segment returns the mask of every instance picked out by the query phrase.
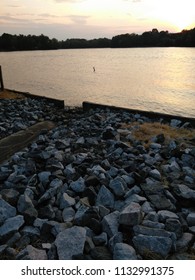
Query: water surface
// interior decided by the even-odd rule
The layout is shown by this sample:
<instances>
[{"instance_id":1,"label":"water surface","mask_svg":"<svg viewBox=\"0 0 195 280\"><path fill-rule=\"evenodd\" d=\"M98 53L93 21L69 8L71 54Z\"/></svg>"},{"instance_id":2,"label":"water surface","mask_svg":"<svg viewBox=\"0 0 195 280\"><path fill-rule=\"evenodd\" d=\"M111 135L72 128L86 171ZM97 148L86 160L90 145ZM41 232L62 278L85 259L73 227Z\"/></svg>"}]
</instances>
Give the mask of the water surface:
<instances>
[{"instance_id":1,"label":"water surface","mask_svg":"<svg viewBox=\"0 0 195 280\"><path fill-rule=\"evenodd\" d=\"M130 48L126 49L95 49L73 50L37 51L0 53L0 63L3 69L4 83L6 88L29 92L38 95L43 95L54 98L64 99L66 105L73 106L80 106L83 101L87 101L129 108L172 114L191 117L195 117L195 48ZM95 66L95 72L92 70Z\"/></svg>"}]
</instances>

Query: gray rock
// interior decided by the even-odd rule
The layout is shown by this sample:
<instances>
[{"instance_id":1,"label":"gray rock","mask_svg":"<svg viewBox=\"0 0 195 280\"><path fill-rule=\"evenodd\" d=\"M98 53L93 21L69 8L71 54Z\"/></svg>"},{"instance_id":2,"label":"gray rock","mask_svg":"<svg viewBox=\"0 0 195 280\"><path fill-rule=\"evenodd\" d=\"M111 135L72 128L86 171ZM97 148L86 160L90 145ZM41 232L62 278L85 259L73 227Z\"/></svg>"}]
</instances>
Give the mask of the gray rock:
<instances>
[{"instance_id":1,"label":"gray rock","mask_svg":"<svg viewBox=\"0 0 195 280\"><path fill-rule=\"evenodd\" d=\"M121 197L124 195L125 191L125 190L127 187L126 183L122 178L118 176L119 177L117 177L110 181L109 187L113 192L116 196Z\"/></svg>"},{"instance_id":2,"label":"gray rock","mask_svg":"<svg viewBox=\"0 0 195 280\"><path fill-rule=\"evenodd\" d=\"M36 248L31 245L29 245L17 255L17 260L48 260L47 255L45 250L41 250Z\"/></svg>"},{"instance_id":3,"label":"gray rock","mask_svg":"<svg viewBox=\"0 0 195 280\"><path fill-rule=\"evenodd\" d=\"M187 251L194 238L194 235L190 233L186 232L182 235L182 236L176 243L176 250L180 252L182 251L183 252Z\"/></svg>"},{"instance_id":4,"label":"gray rock","mask_svg":"<svg viewBox=\"0 0 195 280\"><path fill-rule=\"evenodd\" d=\"M164 223L155 222L150 220L146 220L146 218L142 223L142 225L146 227L160 229L164 229L165 227Z\"/></svg>"},{"instance_id":5,"label":"gray rock","mask_svg":"<svg viewBox=\"0 0 195 280\"><path fill-rule=\"evenodd\" d=\"M128 196L125 200L125 205L129 205L131 202L135 202L136 203L141 204L145 202L146 202L147 199L144 197L137 194L132 194L134 195Z\"/></svg>"},{"instance_id":6,"label":"gray rock","mask_svg":"<svg viewBox=\"0 0 195 280\"><path fill-rule=\"evenodd\" d=\"M166 219L165 229L168 231L173 232L176 234L177 238L177 239L181 238L183 233L182 226L179 220L177 219L167 218L169 219Z\"/></svg>"},{"instance_id":7,"label":"gray rock","mask_svg":"<svg viewBox=\"0 0 195 280\"><path fill-rule=\"evenodd\" d=\"M84 246L86 239L86 229L82 228L83 227L74 226L74 227L67 229L59 233L55 241L55 246L56 244L58 256L60 260L70 260L76 255L83 254Z\"/></svg>"},{"instance_id":8,"label":"gray rock","mask_svg":"<svg viewBox=\"0 0 195 280\"><path fill-rule=\"evenodd\" d=\"M67 193L63 193L61 197L60 196L59 208L62 209L75 205L75 203L76 203L74 198L70 197Z\"/></svg>"},{"instance_id":9,"label":"gray rock","mask_svg":"<svg viewBox=\"0 0 195 280\"><path fill-rule=\"evenodd\" d=\"M155 236L167 237L172 238L172 234L169 232L163 229L153 228L148 227L141 225L137 225L133 227L134 234L136 235L140 235Z\"/></svg>"},{"instance_id":10,"label":"gray rock","mask_svg":"<svg viewBox=\"0 0 195 280\"><path fill-rule=\"evenodd\" d=\"M180 126L182 122L181 120L173 119L172 119L170 124L172 128L173 127L176 128Z\"/></svg>"},{"instance_id":11,"label":"gray rock","mask_svg":"<svg viewBox=\"0 0 195 280\"><path fill-rule=\"evenodd\" d=\"M123 243L116 243L116 244L114 248L113 259L116 260L137 260L137 256L134 248L131 246L127 244Z\"/></svg>"},{"instance_id":12,"label":"gray rock","mask_svg":"<svg viewBox=\"0 0 195 280\"><path fill-rule=\"evenodd\" d=\"M93 237L92 239L95 245L97 246L106 245L108 240L107 234L104 232L100 233L102 234Z\"/></svg>"},{"instance_id":13,"label":"gray rock","mask_svg":"<svg viewBox=\"0 0 195 280\"><path fill-rule=\"evenodd\" d=\"M68 207L64 209L62 213L62 217L64 222L70 222L74 220L75 212L73 208L72 207Z\"/></svg>"},{"instance_id":14,"label":"gray rock","mask_svg":"<svg viewBox=\"0 0 195 280\"><path fill-rule=\"evenodd\" d=\"M83 178L81 176L78 180L74 181L70 184L70 188L77 193L80 193L84 191L85 189L85 182Z\"/></svg>"},{"instance_id":15,"label":"gray rock","mask_svg":"<svg viewBox=\"0 0 195 280\"><path fill-rule=\"evenodd\" d=\"M170 211L166 210L160 210L162 211L158 211L158 215L160 223L161 222L165 222L167 218L168 219L170 218L173 219L179 219L178 215Z\"/></svg>"},{"instance_id":16,"label":"gray rock","mask_svg":"<svg viewBox=\"0 0 195 280\"><path fill-rule=\"evenodd\" d=\"M99 206L101 205L107 208L112 209L113 209L114 205L114 195L104 186L103 185L98 193L96 201L96 205Z\"/></svg>"},{"instance_id":17,"label":"gray rock","mask_svg":"<svg viewBox=\"0 0 195 280\"><path fill-rule=\"evenodd\" d=\"M39 204L41 204L46 201L51 199L57 194L58 188L59 187L53 187L55 188L51 188L44 193L40 198L38 201Z\"/></svg>"},{"instance_id":18,"label":"gray rock","mask_svg":"<svg viewBox=\"0 0 195 280\"><path fill-rule=\"evenodd\" d=\"M38 177L40 181L44 187L49 183L49 177L51 176L51 172L47 171L43 171L39 173L38 172Z\"/></svg>"},{"instance_id":19,"label":"gray rock","mask_svg":"<svg viewBox=\"0 0 195 280\"><path fill-rule=\"evenodd\" d=\"M184 198L182 199L187 199L193 201L195 201L195 190L193 190L187 186L183 184L177 184L179 185L175 185L173 188L173 190L176 196L177 195L179 197Z\"/></svg>"},{"instance_id":20,"label":"gray rock","mask_svg":"<svg viewBox=\"0 0 195 280\"><path fill-rule=\"evenodd\" d=\"M74 219L74 224L77 225L81 225L82 223L83 217L85 213L88 209L88 207L82 204L81 204L77 211L76 212Z\"/></svg>"},{"instance_id":21,"label":"gray rock","mask_svg":"<svg viewBox=\"0 0 195 280\"><path fill-rule=\"evenodd\" d=\"M147 259L157 259L162 258L166 259L171 250L172 245L172 241L171 238L167 237L154 236L138 235L134 237L133 238L133 243L136 249L140 255Z\"/></svg>"},{"instance_id":22,"label":"gray rock","mask_svg":"<svg viewBox=\"0 0 195 280\"><path fill-rule=\"evenodd\" d=\"M132 202L120 213L119 218L119 223L123 225L127 225L131 226L139 224L142 220L143 216L143 214L141 210L141 206L138 203Z\"/></svg>"},{"instance_id":23,"label":"gray rock","mask_svg":"<svg viewBox=\"0 0 195 280\"><path fill-rule=\"evenodd\" d=\"M0 199L0 225L2 225L6 219L13 217L16 215L16 209L4 200L2 199Z\"/></svg>"},{"instance_id":24,"label":"gray rock","mask_svg":"<svg viewBox=\"0 0 195 280\"><path fill-rule=\"evenodd\" d=\"M29 220L29 222L34 221L35 217L36 219L38 215L38 211L35 208L33 204L31 199L30 198L27 194L23 194L25 195L21 195L19 198L17 205L18 212L22 214L28 218Z\"/></svg>"},{"instance_id":25,"label":"gray rock","mask_svg":"<svg viewBox=\"0 0 195 280\"><path fill-rule=\"evenodd\" d=\"M0 228L0 235L2 239L9 237L12 233L13 234L18 231L23 224L24 224L24 220L23 216L19 215L18 216L12 217L7 219L4 223Z\"/></svg>"},{"instance_id":26,"label":"gray rock","mask_svg":"<svg viewBox=\"0 0 195 280\"><path fill-rule=\"evenodd\" d=\"M149 174L150 176L156 180L160 180L159 181L161 180L161 176L160 172L156 169L154 169L150 171Z\"/></svg>"},{"instance_id":27,"label":"gray rock","mask_svg":"<svg viewBox=\"0 0 195 280\"><path fill-rule=\"evenodd\" d=\"M2 197L5 201L13 206L16 206L17 204L18 198L20 194L19 193L19 192L13 189L4 189L0 191L0 193L2 196Z\"/></svg>"},{"instance_id":28,"label":"gray rock","mask_svg":"<svg viewBox=\"0 0 195 280\"><path fill-rule=\"evenodd\" d=\"M187 221L189 226L195 226L195 212L191 213L189 213L187 217Z\"/></svg>"},{"instance_id":29,"label":"gray rock","mask_svg":"<svg viewBox=\"0 0 195 280\"><path fill-rule=\"evenodd\" d=\"M143 212L147 214L148 213L154 211L154 210L151 205L148 201L145 201L141 207Z\"/></svg>"},{"instance_id":30,"label":"gray rock","mask_svg":"<svg viewBox=\"0 0 195 280\"><path fill-rule=\"evenodd\" d=\"M100 247L96 247L90 251L90 254L93 260L112 260L112 256L110 252L107 247L99 246Z\"/></svg>"},{"instance_id":31,"label":"gray rock","mask_svg":"<svg viewBox=\"0 0 195 280\"><path fill-rule=\"evenodd\" d=\"M110 238L117 234L118 233L119 221L118 223L119 217L119 213L120 212L117 211L113 212L105 216L102 221L102 227L104 232L106 232L109 237Z\"/></svg>"},{"instance_id":32,"label":"gray rock","mask_svg":"<svg viewBox=\"0 0 195 280\"><path fill-rule=\"evenodd\" d=\"M50 187L53 188L59 189L60 188L63 186L63 181L60 179L56 178L52 180L50 184Z\"/></svg>"}]
</instances>

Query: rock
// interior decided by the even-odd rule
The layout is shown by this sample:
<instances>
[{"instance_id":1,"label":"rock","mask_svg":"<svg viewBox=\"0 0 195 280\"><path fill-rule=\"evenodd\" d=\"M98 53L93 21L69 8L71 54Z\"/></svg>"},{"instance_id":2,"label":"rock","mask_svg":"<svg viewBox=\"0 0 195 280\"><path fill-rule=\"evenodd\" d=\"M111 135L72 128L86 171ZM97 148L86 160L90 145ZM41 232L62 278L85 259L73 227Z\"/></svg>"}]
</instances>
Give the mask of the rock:
<instances>
[{"instance_id":1,"label":"rock","mask_svg":"<svg viewBox=\"0 0 195 280\"><path fill-rule=\"evenodd\" d=\"M90 254L92 258L92 259L97 260L112 260L112 255L106 247L104 247L98 246L100 247L95 247L95 248L91 250Z\"/></svg>"},{"instance_id":2,"label":"rock","mask_svg":"<svg viewBox=\"0 0 195 280\"><path fill-rule=\"evenodd\" d=\"M102 234L93 237L92 239L95 245L97 246L106 245L108 240L107 234L104 232L100 233Z\"/></svg>"},{"instance_id":3,"label":"rock","mask_svg":"<svg viewBox=\"0 0 195 280\"><path fill-rule=\"evenodd\" d=\"M81 176L78 180L74 181L70 184L70 188L77 193L80 193L84 191L85 189L85 182L83 178Z\"/></svg>"},{"instance_id":4,"label":"rock","mask_svg":"<svg viewBox=\"0 0 195 280\"><path fill-rule=\"evenodd\" d=\"M69 222L73 221L75 216L75 212L73 208L72 207L68 207L64 209L62 213L63 221L65 222Z\"/></svg>"},{"instance_id":5,"label":"rock","mask_svg":"<svg viewBox=\"0 0 195 280\"><path fill-rule=\"evenodd\" d=\"M175 209L175 205L171 203L171 201L166 197L165 192L164 186L161 183L157 182L150 182L146 184L142 184L141 187L144 192L146 196L150 201L152 205L153 206L158 210L162 210L166 209L169 210L173 210Z\"/></svg>"},{"instance_id":6,"label":"rock","mask_svg":"<svg viewBox=\"0 0 195 280\"><path fill-rule=\"evenodd\" d=\"M96 201L96 205L99 206L101 205L107 208L112 209L113 209L114 205L114 195L104 186L103 185L98 193Z\"/></svg>"},{"instance_id":7,"label":"rock","mask_svg":"<svg viewBox=\"0 0 195 280\"><path fill-rule=\"evenodd\" d=\"M29 245L17 255L17 260L47 260L47 255L45 250L41 250L34 247L30 245Z\"/></svg>"},{"instance_id":8,"label":"rock","mask_svg":"<svg viewBox=\"0 0 195 280\"><path fill-rule=\"evenodd\" d=\"M151 236L141 235L141 234L134 237L133 238L133 243L138 253L146 259L162 259L160 258L166 259L169 254L171 250L172 245L172 241L171 238L167 237L155 236Z\"/></svg>"},{"instance_id":9,"label":"rock","mask_svg":"<svg viewBox=\"0 0 195 280\"><path fill-rule=\"evenodd\" d=\"M0 235L2 239L2 240L9 237L13 234L19 230L24 223L24 219L23 216L19 215L17 215L17 216L6 219L4 223L0 228Z\"/></svg>"},{"instance_id":10,"label":"rock","mask_svg":"<svg viewBox=\"0 0 195 280\"><path fill-rule=\"evenodd\" d=\"M137 256L134 248L131 246L127 244L123 243L116 243L116 244L114 248L113 259L116 260L137 260Z\"/></svg>"},{"instance_id":11,"label":"rock","mask_svg":"<svg viewBox=\"0 0 195 280\"><path fill-rule=\"evenodd\" d=\"M120 213L119 218L119 223L123 225L127 225L131 226L139 224L142 220L143 216L141 209L141 207L138 203L132 202Z\"/></svg>"},{"instance_id":12,"label":"rock","mask_svg":"<svg viewBox=\"0 0 195 280\"><path fill-rule=\"evenodd\" d=\"M51 172L47 171L43 171L39 173L38 176L38 177L40 181L44 187L49 183L49 177L51 176Z\"/></svg>"},{"instance_id":13,"label":"rock","mask_svg":"<svg viewBox=\"0 0 195 280\"><path fill-rule=\"evenodd\" d=\"M177 239L176 246L176 250L179 252L183 251L181 252L183 252L187 251L194 238L194 235L190 233L187 233L187 232L182 235L182 236L178 241Z\"/></svg>"},{"instance_id":14,"label":"rock","mask_svg":"<svg viewBox=\"0 0 195 280\"><path fill-rule=\"evenodd\" d=\"M63 181L60 179L56 178L52 180L50 184L50 187L53 188L58 189L62 187L63 185Z\"/></svg>"},{"instance_id":15,"label":"rock","mask_svg":"<svg viewBox=\"0 0 195 280\"><path fill-rule=\"evenodd\" d=\"M187 222L189 226L195 226L195 213L193 212L194 213L189 213L187 217Z\"/></svg>"},{"instance_id":16,"label":"rock","mask_svg":"<svg viewBox=\"0 0 195 280\"><path fill-rule=\"evenodd\" d=\"M127 187L126 182L120 177L116 177L116 178L110 181L109 187L117 197L121 197L125 194L125 190Z\"/></svg>"},{"instance_id":17,"label":"rock","mask_svg":"<svg viewBox=\"0 0 195 280\"><path fill-rule=\"evenodd\" d=\"M84 228L76 226L73 227L68 229L67 229L59 233L55 241L55 246L56 244L58 256L60 260L70 260L76 255L83 254L84 246L86 238L86 231Z\"/></svg>"},{"instance_id":18,"label":"rock","mask_svg":"<svg viewBox=\"0 0 195 280\"><path fill-rule=\"evenodd\" d=\"M173 127L176 128L180 126L182 122L181 121L176 119L172 119L170 124L172 128Z\"/></svg>"},{"instance_id":19,"label":"rock","mask_svg":"<svg viewBox=\"0 0 195 280\"><path fill-rule=\"evenodd\" d=\"M156 169L154 169L150 171L149 174L151 177L155 179L160 181L161 180L161 176L160 172Z\"/></svg>"},{"instance_id":20,"label":"rock","mask_svg":"<svg viewBox=\"0 0 195 280\"><path fill-rule=\"evenodd\" d=\"M118 233L119 221L118 223L119 217L119 213L120 212L117 211L113 212L105 216L102 221L102 227L104 232L106 232L109 237L110 238L117 234Z\"/></svg>"},{"instance_id":21,"label":"rock","mask_svg":"<svg viewBox=\"0 0 195 280\"><path fill-rule=\"evenodd\" d=\"M183 233L182 226L179 220L178 219L168 218L167 220L166 218L165 229L170 232L174 232L176 234L177 238L177 239L181 238Z\"/></svg>"},{"instance_id":22,"label":"rock","mask_svg":"<svg viewBox=\"0 0 195 280\"><path fill-rule=\"evenodd\" d=\"M26 194L20 196L17 204L18 212L24 215L26 221L28 221L28 223L33 223L33 221L37 218L38 214L38 212L35 208L30 197Z\"/></svg>"},{"instance_id":23,"label":"rock","mask_svg":"<svg viewBox=\"0 0 195 280\"><path fill-rule=\"evenodd\" d=\"M183 184L177 184L179 185L174 185L173 188L174 194L180 198L189 200L194 202L195 200L195 190L193 190L187 186Z\"/></svg>"},{"instance_id":24,"label":"rock","mask_svg":"<svg viewBox=\"0 0 195 280\"><path fill-rule=\"evenodd\" d=\"M0 199L0 227L4 222L4 221L8 219L9 218L14 217L16 214L16 209L4 200L2 199Z\"/></svg>"},{"instance_id":25,"label":"rock","mask_svg":"<svg viewBox=\"0 0 195 280\"><path fill-rule=\"evenodd\" d=\"M158 215L160 223L161 222L165 222L167 218L168 219L170 218L173 219L179 219L179 217L174 213L170 211L166 210L160 210L162 211L158 211Z\"/></svg>"},{"instance_id":26,"label":"rock","mask_svg":"<svg viewBox=\"0 0 195 280\"><path fill-rule=\"evenodd\" d=\"M74 198L70 197L67 193L63 193L61 197L58 199L60 200L59 203L59 208L62 209L75 205L75 203L76 203Z\"/></svg>"},{"instance_id":27,"label":"rock","mask_svg":"<svg viewBox=\"0 0 195 280\"><path fill-rule=\"evenodd\" d=\"M17 204L18 198L20 194L19 192L13 189L4 189L0 191L0 193L2 196L2 197L6 202L15 207Z\"/></svg>"},{"instance_id":28,"label":"rock","mask_svg":"<svg viewBox=\"0 0 195 280\"><path fill-rule=\"evenodd\" d=\"M155 222L150 220L145 219L144 221L143 219L142 225L146 227L160 229L164 229L165 227L164 223Z\"/></svg>"}]
</instances>

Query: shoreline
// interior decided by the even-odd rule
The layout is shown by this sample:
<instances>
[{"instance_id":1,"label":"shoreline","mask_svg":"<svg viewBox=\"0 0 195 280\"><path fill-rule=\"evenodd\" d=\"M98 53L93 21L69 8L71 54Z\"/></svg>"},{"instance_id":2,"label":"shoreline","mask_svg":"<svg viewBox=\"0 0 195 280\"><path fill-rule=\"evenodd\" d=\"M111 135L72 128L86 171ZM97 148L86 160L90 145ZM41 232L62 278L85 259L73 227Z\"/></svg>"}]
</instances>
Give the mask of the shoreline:
<instances>
[{"instance_id":1,"label":"shoreline","mask_svg":"<svg viewBox=\"0 0 195 280\"><path fill-rule=\"evenodd\" d=\"M63 109L64 107L71 108L81 108L84 110L82 111L87 111L91 109L98 109L96 108L104 109L108 109L116 111L122 111L131 113L136 114L140 114L150 118L154 120L158 120L162 118L166 121L170 121L172 119L177 119L183 122L190 122L193 128L195 127L195 117L190 117L184 116L165 113L135 109L130 108L111 105L108 105L97 103L87 101L83 101L82 105L80 106L66 106L65 101L61 99L57 99L45 96L40 96L32 94L28 92L23 92L12 89L6 89L4 90L11 94L12 93L20 96L16 98L24 97L31 98L39 100L45 99L52 103L56 106ZM1 90L0 93L1 95Z\"/></svg>"},{"instance_id":2,"label":"shoreline","mask_svg":"<svg viewBox=\"0 0 195 280\"><path fill-rule=\"evenodd\" d=\"M181 259L195 260L195 185L195 141L194 119L191 125L188 118L179 119L174 116L164 116L149 112L145 115L139 111L113 107L86 102L82 103L84 107L71 109L64 107L58 107L55 101L27 94L25 99L0 99L0 114L1 118L0 131L8 137L20 131L25 135L27 128L38 123L49 121L55 123L55 127L48 129L47 127L39 128L36 137L0 164L0 205L4 210L0 216L0 259L75 259L92 260L113 259L117 260L162 259L176 260ZM67 248L67 243L71 243L71 248Z\"/></svg>"}]
</instances>

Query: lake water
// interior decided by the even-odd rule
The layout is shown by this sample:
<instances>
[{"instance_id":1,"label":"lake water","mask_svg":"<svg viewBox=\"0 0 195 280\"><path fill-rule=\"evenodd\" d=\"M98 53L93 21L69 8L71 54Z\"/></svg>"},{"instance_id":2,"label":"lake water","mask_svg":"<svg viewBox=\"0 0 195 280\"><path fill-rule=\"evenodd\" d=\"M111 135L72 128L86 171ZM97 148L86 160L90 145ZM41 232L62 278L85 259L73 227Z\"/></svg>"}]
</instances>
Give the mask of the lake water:
<instances>
[{"instance_id":1,"label":"lake water","mask_svg":"<svg viewBox=\"0 0 195 280\"><path fill-rule=\"evenodd\" d=\"M195 117L195 48L129 48L127 49L99 49L67 50L39 51L0 53L0 64L3 70L4 84L6 88L29 92L33 94L46 96L59 99L64 99L67 106L80 106L83 101L87 101L129 108L172 114L191 117ZM95 72L92 71L95 66Z\"/></svg>"}]
</instances>

